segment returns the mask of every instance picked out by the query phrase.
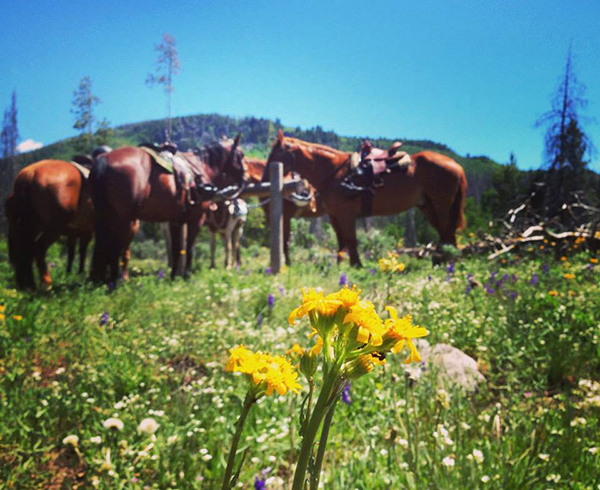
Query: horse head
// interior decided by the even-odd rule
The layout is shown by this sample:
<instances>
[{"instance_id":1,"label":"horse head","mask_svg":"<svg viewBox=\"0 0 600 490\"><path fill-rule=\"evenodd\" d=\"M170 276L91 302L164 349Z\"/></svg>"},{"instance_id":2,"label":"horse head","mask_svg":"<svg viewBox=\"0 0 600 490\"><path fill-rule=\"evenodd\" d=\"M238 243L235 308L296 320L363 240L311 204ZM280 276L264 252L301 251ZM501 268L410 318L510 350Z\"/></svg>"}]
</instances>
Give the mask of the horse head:
<instances>
[{"instance_id":1,"label":"horse head","mask_svg":"<svg viewBox=\"0 0 600 490\"><path fill-rule=\"evenodd\" d=\"M206 182L198 183L197 186L207 194L212 194L214 199L218 200L235 198L241 193L247 184L246 177L246 169L244 161L244 153L239 147L241 134L238 134L234 141L224 140L196 149L194 153L198 156L204 165Z\"/></svg>"},{"instance_id":2,"label":"horse head","mask_svg":"<svg viewBox=\"0 0 600 490\"><path fill-rule=\"evenodd\" d=\"M278 132L277 138L272 146L271 152L268 158L264 173L264 175L267 175L269 164L272 162L281 162L283 165L283 173L285 174L291 171L294 171L295 157L292 146L286 139L281 129Z\"/></svg>"}]
</instances>

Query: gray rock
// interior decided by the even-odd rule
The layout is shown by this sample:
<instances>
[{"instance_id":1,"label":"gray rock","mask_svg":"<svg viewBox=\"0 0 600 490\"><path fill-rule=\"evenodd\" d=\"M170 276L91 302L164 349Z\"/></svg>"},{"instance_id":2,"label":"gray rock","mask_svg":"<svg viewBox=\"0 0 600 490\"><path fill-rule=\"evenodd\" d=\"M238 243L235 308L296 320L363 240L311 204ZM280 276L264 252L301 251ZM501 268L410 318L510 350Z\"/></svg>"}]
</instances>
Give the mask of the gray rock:
<instances>
[{"instance_id":1,"label":"gray rock","mask_svg":"<svg viewBox=\"0 0 600 490\"><path fill-rule=\"evenodd\" d=\"M434 370L437 374L439 384L443 386L450 387L449 385L454 385L469 392L475 391L480 383L485 383L485 378L479 371L475 360L460 350L448 344L437 344L432 347L426 339L417 339L414 341L417 348L423 359L423 362L419 364L413 364L406 367L406 374L411 378L415 380L419 379L425 370L430 369Z\"/></svg>"}]
</instances>

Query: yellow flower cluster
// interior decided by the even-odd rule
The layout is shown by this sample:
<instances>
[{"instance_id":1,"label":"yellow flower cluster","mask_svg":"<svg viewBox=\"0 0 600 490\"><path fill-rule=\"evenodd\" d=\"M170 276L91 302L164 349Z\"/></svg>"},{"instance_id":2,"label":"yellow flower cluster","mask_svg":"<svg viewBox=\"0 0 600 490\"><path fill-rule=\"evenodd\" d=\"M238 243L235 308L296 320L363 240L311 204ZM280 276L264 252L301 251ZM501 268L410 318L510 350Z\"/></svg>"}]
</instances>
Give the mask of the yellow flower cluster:
<instances>
[{"instance_id":1,"label":"yellow flower cluster","mask_svg":"<svg viewBox=\"0 0 600 490\"><path fill-rule=\"evenodd\" d=\"M267 353L253 352L241 345L237 347L230 349L230 357L226 367L226 371L245 373L253 386L257 396L264 394L271 396L275 390L281 395L285 395L289 390L298 393L301 387L297 379L299 375L288 360L282 356L273 356Z\"/></svg>"},{"instance_id":2,"label":"yellow flower cluster","mask_svg":"<svg viewBox=\"0 0 600 490\"><path fill-rule=\"evenodd\" d=\"M385 273L389 272L394 273L400 273L404 272L406 267L405 264L398 261L398 255L392 252L388 252L388 257L379 259L378 264L380 271Z\"/></svg>"},{"instance_id":3,"label":"yellow flower cluster","mask_svg":"<svg viewBox=\"0 0 600 490\"><path fill-rule=\"evenodd\" d=\"M411 339L427 336L428 332L425 328L413 325L411 315L398 319L396 308L386 307L391 317L384 322L378 314L373 303L360 299L360 290L354 286L350 289L347 285L340 291L326 295L313 289L303 290L303 300L301 305L290 313L288 320L290 324L294 324L296 320L304 316L309 316L313 330L311 337L318 334L317 343L310 351L317 354L327 345L325 354L330 360L337 359L341 356L350 361L356 360L353 369L357 368L358 361L361 370L366 372L365 367L373 363L372 354L380 355L389 352L398 353L406 346L411 352L405 363L416 362L422 360Z\"/></svg>"}]
</instances>

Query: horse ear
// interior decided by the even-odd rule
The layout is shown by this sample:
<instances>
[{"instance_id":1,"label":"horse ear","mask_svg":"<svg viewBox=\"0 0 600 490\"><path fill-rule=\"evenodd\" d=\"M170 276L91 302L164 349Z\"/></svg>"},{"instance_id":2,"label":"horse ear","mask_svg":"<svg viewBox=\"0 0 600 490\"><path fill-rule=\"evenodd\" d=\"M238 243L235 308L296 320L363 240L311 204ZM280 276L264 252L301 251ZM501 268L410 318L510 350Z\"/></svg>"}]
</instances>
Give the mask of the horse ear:
<instances>
[{"instance_id":1,"label":"horse ear","mask_svg":"<svg viewBox=\"0 0 600 490\"><path fill-rule=\"evenodd\" d=\"M277 138L280 143L283 143L284 139L284 134L282 130L280 128L278 131Z\"/></svg>"},{"instance_id":2,"label":"horse ear","mask_svg":"<svg viewBox=\"0 0 600 490\"><path fill-rule=\"evenodd\" d=\"M238 133L234 141L233 148L234 149L236 149L239 145L241 138L241 133Z\"/></svg>"}]
</instances>

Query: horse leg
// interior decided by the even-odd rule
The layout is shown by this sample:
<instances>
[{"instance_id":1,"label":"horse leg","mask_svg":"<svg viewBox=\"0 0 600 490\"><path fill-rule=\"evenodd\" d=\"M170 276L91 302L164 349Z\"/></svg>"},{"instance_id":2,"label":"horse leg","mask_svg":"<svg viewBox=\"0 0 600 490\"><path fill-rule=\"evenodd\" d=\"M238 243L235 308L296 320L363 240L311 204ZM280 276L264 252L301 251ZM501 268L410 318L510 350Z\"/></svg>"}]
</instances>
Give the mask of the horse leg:
<instances>
[{"instance_id":1,"label":"horse leg","mask_svg":"<svg viewBox=\"0 0 600 490\"><path fill-rule=\"evenodd\" d=\"M232 236L232 230L228 225L223 235L225 251L225 268L230 270L231 266L230 261L231 254Z\"/></svg>"},{"instance_id":2,"label":"horse leg","mask_svg":"<svg viewBox=\"0 0 600 490\"><path fill-rule=\"evenodd\" d=\"M194 254L194 247L195 241L201 225L199 220L194 220L187 223L187 233L186 256L186 260L184 272L184 277L188 278L192 271L193 258Z\"/></svg>"},{"instance_id":3,"label":"horse leg","mask_svg":"<svg viewBox=\"0 0 600 490\"><path fill-rule=\"evenodd\" d=\"M284 250L285 262L288 267L291 265L289 250L290 239L291 235L291 216L287 213L286 213L284 208L283 223L283 246Z\"/></svg>"},{"instance_id":4,"label":"horse leg","mask_svg":"<svg viewBox=\"0 0 600 490\"><path fill-rule=\"evenodd\" d=\"M66 267L67 275L71 273L73 263L75 255L75 250L77 242L77 236L70 232L67 236L67 269Z\"/></svg>"},{"instance_id":5,"label":"horse leg","mask_svg":"<svg viewBox=\"0 0 600 490\"><path fill-rule=\"evenodd\" d=\"M336 234L338 242L338 246L337 263L341 263L342 259L342 251L344 250L345 246L344 238L339 221L337 218L330 215L330 222Z\"/></svg>"},{"instance_id":6,"label":"horse leg","mask_svg":"<svg viewBox=\"0 0 600 490\"><path fill-rule=\"evenodd\" d=\"M216 232L211 231L210 234L210 269L215 269L215 264L216 242Z\"/></svg>"},{"instance_id":7,"label":"horse leg","mask_svg":"<svg viewBox=\"0 0 600 490\"><path fill-rule=\"evenodd\" d=\"M109 231L108 220L104 214L104 213L97 215L95 229L95 243L92 258L92 262L90 278L93 282L105 282L109 257L109 246L110 240L108 235Z\"/></svg>"},{"instance_id":8,"label":"horse leg","mask_svg":"<svg viewBox=\"0 0 600 490\"><path fill-rule=\"evenodd\" d=\"M129 271L128 269L131 253L130 249L133 238L137 232L139 228L139 220L136 220L129 223L129 227L128 231L126 235L120 251L122 268L122 274L121 276L126 282L129 278Z\"/></svg>"},{"instance_id":9,"label":"horse leg","mask_svg":"<svg viewBox=\"0 0 600 490\"><path fill-rule=\"evenodd\" d=\"M35 281L33 271L34 249L34 243L33 238L26 236L18 238L18 249L14 255L15 263L15 271L17 286L18 290L35 289Z\"/></svg>"},{"instance_id":10,"label":"horse leg","mask_svg":"<svg viewBox=\"0 0 600 490\"><path fill-rule=\"evenodd\" d=\"M87 249L92 237L92 233L85 233L81 235L79 242L79 274L83 274L85 270L85 263L86 259Z\"/></svg>"},{"instance_id":11,"label":"horse leg","mask_svg":"<svg viewBox=\"0 0 600 490\"><path fill-rule=\"evenodd\" d=\"M356 220L352 217L344 217L342 218L338 218L338 222L340 230L340 234L343 238L343 242L346 246L350 257L350 264L355 267L363 267L358 252L357 247Z\"/></svg>"},{"instance_id":12,"label":"horse leg","mask_svg":"<svg viewBox=\"0 0 600 490\"><path fill-rule=\"evenodd\" d=\"M169 224L171 240L172 250L172 265L171 278L174 279L178 275L180 264L180 259L182 248L182 223L171 222Z\"/></svg>"},{"instance_id":13,"label":"horse leg","mask_svg":"<svg viewBox=\"0 0 600 490\"><path fill-rule=\"evenodd\" d=\"M241 240L243 233L244 220L239 220L234 230L233 245L236 265L241 267Z\"/></svg>"},{"instance_id":14,"label":"horse leg","mask_svg":"<svg viewBox=\"0 0 600 490\"><path fill-rule=\"evenodd\" d=\"M36 241L34 247L34 253L42 285L48 288L51 287L52 281L47 267L46 258L46 254L49 247L59 238L60 234L59 232L42 232L41 236Z\"/></svg>"}]
</instances>

